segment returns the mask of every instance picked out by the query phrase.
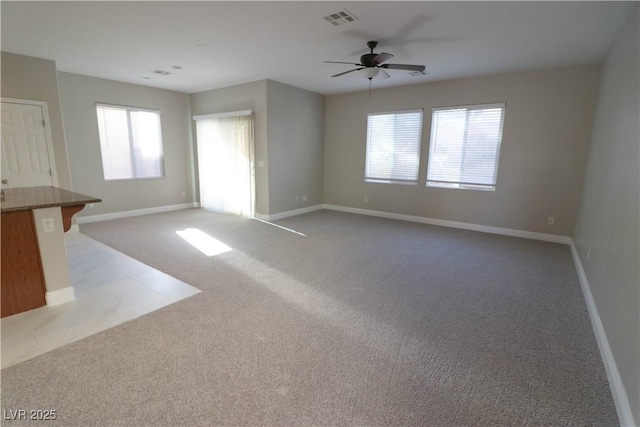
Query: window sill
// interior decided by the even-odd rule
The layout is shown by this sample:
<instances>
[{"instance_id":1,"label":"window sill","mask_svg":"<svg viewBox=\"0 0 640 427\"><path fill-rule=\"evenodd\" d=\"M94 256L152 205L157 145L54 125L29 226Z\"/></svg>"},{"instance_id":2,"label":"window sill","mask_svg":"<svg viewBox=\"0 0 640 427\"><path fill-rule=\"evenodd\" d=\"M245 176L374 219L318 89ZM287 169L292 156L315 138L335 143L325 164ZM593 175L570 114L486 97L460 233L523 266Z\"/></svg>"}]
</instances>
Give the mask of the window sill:
<instances>
[{"instance_id":1,"label":"window sill","mask_svg":"<svg viewBox=\"0 0 640 427\"><path fill-rule=\"evenodd\" d=\"M160 177L154 177L134 178L126 178L108 179L104 179L104 182L114 182L133 181L142 181L157 180L161 180L166 179L165 175Z\"/></svg>"},{"instance_id":2,"label":"window sill","mask_svg":"<svg viewBox=\"0 0 640 427\"><path fill-rule=\"evenodd\" d=\"M459 190L470 190L491 192L495 192L495 186L485 185L460 184L456 183L431 182L430 182L428 180L426 186L432 188L454 189Z\"/></svg>"},{"instance_id":3,"label":"window sill","mask_svg":"<svg viewBox=\"0 0 640 427\"><path fill-rule=\"evenodd\" d=\"M417 182L405 181L381 180L383 179L365 179L366 184L367 183L384 184L393 184L409 186L417 186Z\"/></svg>"}]
</instances>

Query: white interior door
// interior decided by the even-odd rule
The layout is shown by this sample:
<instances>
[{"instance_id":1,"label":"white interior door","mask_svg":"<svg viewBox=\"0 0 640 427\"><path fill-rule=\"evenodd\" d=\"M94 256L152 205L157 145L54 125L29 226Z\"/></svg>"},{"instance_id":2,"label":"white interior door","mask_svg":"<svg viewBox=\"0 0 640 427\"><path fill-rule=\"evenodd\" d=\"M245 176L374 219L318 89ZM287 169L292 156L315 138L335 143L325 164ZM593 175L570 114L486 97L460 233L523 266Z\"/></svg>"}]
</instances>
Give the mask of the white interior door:
<instances>
[{"instance_id":1,"label":"white interior door","mask_svg":"<svg viewBox=\"0 0 640 427\"><path fill-rule=\"evenodd\" d=\"M1 102L1 109L1 175L3 187L20 187L49 186L53 185L53 174L48 147L43 108L41 105Z\"/></svg>"}]
</instances>

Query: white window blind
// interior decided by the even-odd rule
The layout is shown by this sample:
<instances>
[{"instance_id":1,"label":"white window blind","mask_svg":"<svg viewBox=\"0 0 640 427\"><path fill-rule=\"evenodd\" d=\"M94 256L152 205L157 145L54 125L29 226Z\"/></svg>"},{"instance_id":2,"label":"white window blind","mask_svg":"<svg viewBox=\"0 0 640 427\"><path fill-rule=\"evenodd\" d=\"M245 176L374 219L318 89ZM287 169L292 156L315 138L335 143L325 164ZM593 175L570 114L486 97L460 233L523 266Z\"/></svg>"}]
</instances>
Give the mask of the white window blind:
<instances>
[{"instance_id":1,"label":"white window blind","mask_svg":"<svg viewBox=\"0 0 640 427\"><path fill-rule=\"evenodd\" d=\"M97 104L96 108L104 176L104 180L120 180L164 178L164 169L160 115L159 111L137 109L135 108Z\"/></svg>"},{"instance_id":2,"label":"white window blind","mask_svg":"<svg viewBox=\"0 0 640 427\"><path fill-rule=\"evenodd\" d=\"M430 146L427 175L427 186L484 190L495 190L502 134L505 104L494 104L447 108L437 108L433 110Z\"/></svg>"},{"instance_id":3,"label":"white window blind","mask_svg":"<svg viewBox=\"0 0 640 427\"><path fill-rule=\"evenodd\" d=\"M365 181L370 182L395 183L416 184L418 179L420 150L422 129L423 110L408 110L395 112L373 113L368 115L366 154Z\"/></svg>"}]
</instances>

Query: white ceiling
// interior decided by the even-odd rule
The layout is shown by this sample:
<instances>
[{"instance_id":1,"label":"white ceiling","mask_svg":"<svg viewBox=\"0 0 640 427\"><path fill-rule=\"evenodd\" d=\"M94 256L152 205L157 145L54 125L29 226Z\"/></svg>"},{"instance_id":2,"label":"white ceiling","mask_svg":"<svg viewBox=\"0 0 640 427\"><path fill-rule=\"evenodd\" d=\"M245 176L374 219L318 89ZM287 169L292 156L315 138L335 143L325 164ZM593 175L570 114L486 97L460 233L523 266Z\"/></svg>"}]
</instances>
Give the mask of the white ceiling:
<instances>
[{"instance_id":1,"label":"white ceiling","mask_svg":"<svg viewBox=\"0 0 640 427\"><path fill-rule=\"evenodd\" d=\"M167 2L21 2L1 1L1 43L3 51L56 60L58 70L190 93L264 79L270 79L324 94L332 94L366 89L369 81L357 72L331 79L331 75L350 69L346 64L324 64L323 60L358 62L368 40L379 40L377 51L395 54L389 63L426 64L428 76L411 76L407 71L389 70L392 77L386 80L374 79L373 87L384 87L502 72L600 62L636 2L601 2L581 1L559 2L461 2L331 1L247 2L187 1ZM322 17L345 9L355 15L357 22L337 26L327 23ZM158 69L173 72L167 76L154 75L150 72Z\"/></svg>"}]
</instances>

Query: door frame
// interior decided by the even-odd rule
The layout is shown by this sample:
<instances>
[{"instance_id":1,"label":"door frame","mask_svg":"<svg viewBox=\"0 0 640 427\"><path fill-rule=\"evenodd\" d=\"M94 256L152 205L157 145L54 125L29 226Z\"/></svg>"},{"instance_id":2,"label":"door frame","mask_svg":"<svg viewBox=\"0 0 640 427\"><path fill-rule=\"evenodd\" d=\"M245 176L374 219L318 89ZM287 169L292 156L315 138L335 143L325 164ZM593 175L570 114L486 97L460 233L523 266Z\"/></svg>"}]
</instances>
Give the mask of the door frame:
<instances>
[{"instance_id":1,"label":"door frame","mask_svg":"<svg viewBox=\"0 0 640 427\"><path fill-rule=\"evenodd\" d=\"M53 142L48 110L48 105L46 101L31 100L2 97L0 99L1 103L19 104L35 106L41 107L44 122L45 132L45 139L49 161L49 165L51 173L52 185L56 187L58 186L58 182L55 158L53 148Z\"/></svg>"}]
</instances>

